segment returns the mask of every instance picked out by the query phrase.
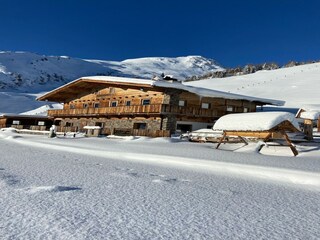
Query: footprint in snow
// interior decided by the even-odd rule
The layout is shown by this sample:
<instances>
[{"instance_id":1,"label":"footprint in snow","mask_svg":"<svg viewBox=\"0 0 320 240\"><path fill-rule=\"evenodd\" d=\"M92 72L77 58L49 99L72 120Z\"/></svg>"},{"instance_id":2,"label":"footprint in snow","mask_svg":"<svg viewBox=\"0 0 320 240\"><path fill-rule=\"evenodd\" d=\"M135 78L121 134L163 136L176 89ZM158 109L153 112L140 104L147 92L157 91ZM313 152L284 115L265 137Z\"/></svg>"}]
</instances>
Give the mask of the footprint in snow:
<instances>
[{"instance_id":1,"label":"footprint in snow","mask_svg":"<svg viewBox=\"0 0 320 240\"><path fill-rule=\"evenodd\" d=\"M127 176L136 177L140 177L140 176L134 169L126 168L120 168L116 167L115 169L118 171L122 172L123 173Z\"/></svg>"},{"instance_id":2,"label":"footprint in snow","mask_svg":"<svg viewBox=\"0 0 320 240\"><path fill-rule=\"evenodd\" d=\"M171 178L164 176L166 175L161 175L151 174L149 175L155 177L159 177L161 178L152 180L152 182L157 183L163 183L161 182L173 184L180 182L190 182L190 180L186 179Z\"/></svg>"},{"instance_id":3,"label":"footprint in snow","mask_svg":"<svg viewBox=\"0 0 320 240\"><path fill-rule=\"evenodd\" d=\"M30 193L47 192L61 192L76 191L81 190L83 189L78 187L64 186L40 186L36 187L32 187L25 189L26 191Z\"/></svg>"},{"instance_id":4,"label":"footprint in snow","mask_svg":"<svg viewBox=\"0 0 320 240\"><path fill-rule=\"evenodd\" d=\"M18 183L19 183L19 181L17 177L13 175L9 174L1 174L0 176L0 180L4 180L2 181L5 182L7 185L12 186ZM3 168L2 170L4 170Z\"/></svg>"},{"instance_id":5,"label":"footprint in snow","mask_svg":"<svg viewBox=\"0 0 320 240\"><path fill-rule=\"evenodd\" d=\"M227 189L225 190L219 190L218 193L220 193L220 194L229 196L238 195L242 193L234 190Z\"/></svg>"}]
</instances>

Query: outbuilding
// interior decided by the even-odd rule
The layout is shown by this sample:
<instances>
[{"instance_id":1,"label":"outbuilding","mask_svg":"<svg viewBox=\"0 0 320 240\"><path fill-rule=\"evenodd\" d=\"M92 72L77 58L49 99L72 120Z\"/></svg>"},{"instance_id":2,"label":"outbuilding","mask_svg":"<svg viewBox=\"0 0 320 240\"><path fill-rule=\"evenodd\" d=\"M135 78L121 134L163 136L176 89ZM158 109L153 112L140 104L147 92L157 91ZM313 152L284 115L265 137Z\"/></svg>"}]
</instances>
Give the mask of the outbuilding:
<instances>
[{"instance_id":1,"label":"outbuilding","mask_svg":"<svg viewBox=\"0 0 320 240\"><path fill-rule=\"evenodd\" d=\"M294 115L290 113L286 112L255 112L257 113L235 114L229 114L222 117L214 124L213 130L219 130L223 131L223 135L218 144L216 148L218 148L224 142L228 142L230 137L237 137L246 143L245 138L255 138L260 139L266 142L271 139L284 139L288 146L292 151L295 156L299 154L295 147L292 143L287 134L287 132L299 132L299 126Z\"/></svg>"},{"instance_id":2,"label":"outbuilding","mask_svg":"<svg viewBox=\"0 0 320 240\"><path fill-rule=\"evenodd\" d=\"M0 116L0 128L12 127L18 129L22 129L39 130L43 131L44 130L48 130L53 123L53 118L47 117L48 116L36 115L32 115L12 114L3 114L1 115Z\"/></svg>"}]
</instances>

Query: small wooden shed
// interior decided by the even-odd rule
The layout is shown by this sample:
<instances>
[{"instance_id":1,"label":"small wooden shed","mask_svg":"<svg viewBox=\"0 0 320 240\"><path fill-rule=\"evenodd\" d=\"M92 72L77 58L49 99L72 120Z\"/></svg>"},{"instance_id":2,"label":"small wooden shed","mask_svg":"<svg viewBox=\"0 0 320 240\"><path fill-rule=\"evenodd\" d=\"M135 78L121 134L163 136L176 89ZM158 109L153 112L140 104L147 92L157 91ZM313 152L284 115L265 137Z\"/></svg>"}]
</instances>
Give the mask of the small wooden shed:
<instances>
[{"instance_id":1,"label":"small wooden shed","mask_svg":"<svg viewBox=\"0 0 320 240\"><path fill-rule=\"evenodd\" d=\"M297 118L303 119L303 130L308 140L313 140L313 130L314 124L317 124L318 133L320 130L320 110L308 109L304 109L300 108L296 115Z\"/></svg>"},{"instance_id":2,"label":"small wooden shed","mask_svg":"<svg viewBox=\"0 0 320 240\"><path fill-rule=\"evenodd\" d=\"M285 112L258 112L254 113L229 114L224 116L217 120L217 121L213 127L213 130L223 130L223 135L218 144L216 148L218 148L224 142L228 142L230 137L237 137L246 143L245 138L255 138L260 139L266 142L271 139L283 139L285 140L295 156L299 154L295 147L292 143L287 134L287 132L299 132L299 126L293 114Z\"/></svg>"}]
</instances>

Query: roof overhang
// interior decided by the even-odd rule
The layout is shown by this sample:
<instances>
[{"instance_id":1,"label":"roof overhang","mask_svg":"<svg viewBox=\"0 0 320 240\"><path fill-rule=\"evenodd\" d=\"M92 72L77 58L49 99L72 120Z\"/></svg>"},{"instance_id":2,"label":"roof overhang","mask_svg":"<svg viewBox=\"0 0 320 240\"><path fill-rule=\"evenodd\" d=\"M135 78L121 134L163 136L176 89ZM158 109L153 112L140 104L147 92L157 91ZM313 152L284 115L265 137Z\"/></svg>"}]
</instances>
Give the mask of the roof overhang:
<instances>
[{"instance_id":1,"label":"roof overhang","mask_svg":"<svg viewBox=\"0 0 320 240\"><path fill-rule=\"evenodd\" d=\"M95 76L91 77L85 77L77 79L71 82L53 90L37 98L40 101L48 101L64 103L98 91L104 88L111 87L117 87L121 86L123 88L127 87L133 89L148 89L157 90L174 89L181 90L196 94L201 97L207 97L240 100L246 100L254 103L258 105L271 105L282 106L285 102L280 100L268 99L254 97L230 93L205 88L189 86L183 84L179 82L175 82L159 81L143 79L127 78L103 76Z\"/></svg>"},{"instance_id":2,"label":"roof overhang","mask_svg":"<svg viewBox=\"0 0 320 240\"><path fill-rule=\"evenodd\" d=\"M93 93L98 91L107 87L114 87L118 86L134 88L139 89L144 88L148 88L153 87L149 84L141 84L126 82L106 81L82 78L81 78L53 90L37 98L37 100L42 101L62 102L63 103L69 101L69 100L78 98L88 94L89 93Z\"/></svg>"}]
</instances>

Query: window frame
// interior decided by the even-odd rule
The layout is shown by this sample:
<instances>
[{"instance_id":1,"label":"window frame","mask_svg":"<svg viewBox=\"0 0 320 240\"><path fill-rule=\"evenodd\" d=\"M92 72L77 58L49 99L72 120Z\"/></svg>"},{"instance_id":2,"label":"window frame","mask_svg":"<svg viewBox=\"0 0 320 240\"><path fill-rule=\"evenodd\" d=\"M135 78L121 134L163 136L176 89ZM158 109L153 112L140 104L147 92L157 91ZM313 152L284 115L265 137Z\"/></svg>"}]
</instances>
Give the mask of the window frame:
<instances>
[{"instance_id":1,"label":"window frame","mask_svg":"<svg viewBox=\"0 0 320 240\"><path fill-rule=\"evenodd\" d=\"M125 102L125 106L131 106L131 100L128 100Z\"/></svg>"},{"instance_id":2,"label":"window frame","mask_svg":"<svg viewBox=\"0 0 320 240\"><path fill-rule=\"evenodd\" d=\"M178 106L181 107L185 107L186 105L186 100L179 100Z\"/></svg>"},{"instance_id":3,"label":"window frame","mask_svg":"<svg viewBox=\"0 0 320 240\"><path fill-rule=\"evenodd\" d=\"M21 121L19 120L13 120L12 123L12 125L20 125Z\"/></svg>"},{"instance_id":4,"label":"window frame","mask_svg":"<svg viewBox=\"0 0 320 240\"><path fill-rule=\"evenodd\" d=\"M38 121L38 126L45 126L45 121Z\"/></svg>"},{"instance_id":5,"label":"window frame","mask_svg":"<svg viewBox=\"0 0 320 240\"><path fill-rule=\"evenodd\" d=\"M93 107L96 108L100 108L100 102L94 102Z\"/></svg>"},{"instance_id":6,"label":"window frame","mask_svg":"<svg viewBox=\"0 0 320 240\"><path fill-rule=\"evenodd\" d=\"M226 107L226 111L229 112L234 112L235 108L234 106L228 105Z\"/></svg>"},{"instance_id":7,"label":"window frame","mask_svg":"<svg viewBox=\"0 0 320 240\"><path fill-rule=\"evenodd\" d=\"M110 107L117 107L118 105L118 101L111 101L110 103Z\"/></svg>"},{"instance_id":8,"label":"window frame","mask_svg":"<svg viewBox=\"0 0 320 240\"><path fill-rule=\"evenodd\" d=\"M151 105L151 100L149 99L142 99L141 104L141 105L146 106L147 105ZM147 101L147 103L144 102Z\"/></svg>"},{"instance_id":9,"label":"window frame","mask_svg":"<svg viewBox=\"0 0 320 240\"><path fill-rule=\"evenodd\" d=\"M201 104L201 108L204 109L210 109L211 108L211 104L206 102L202 102Z\"/></svg>"}]
</instances>

